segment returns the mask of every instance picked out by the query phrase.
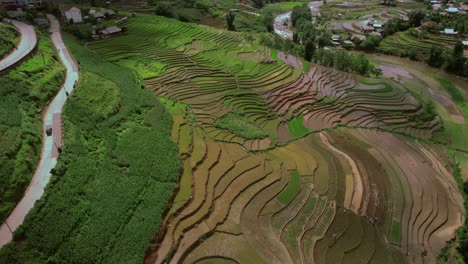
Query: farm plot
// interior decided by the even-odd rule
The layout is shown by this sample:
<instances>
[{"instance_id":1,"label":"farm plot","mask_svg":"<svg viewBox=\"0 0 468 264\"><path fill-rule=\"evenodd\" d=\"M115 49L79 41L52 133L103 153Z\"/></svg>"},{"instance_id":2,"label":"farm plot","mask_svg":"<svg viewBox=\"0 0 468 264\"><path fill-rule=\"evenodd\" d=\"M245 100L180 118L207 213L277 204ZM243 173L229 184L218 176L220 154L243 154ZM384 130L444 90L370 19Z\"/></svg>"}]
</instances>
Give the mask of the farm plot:
<instances>
[{"instance_id":1,"label":"farm plot","mask_svg":"<svg viewBox=\"0 0 468 264\"><path fill-rule=\"evenodd\" d=\"M146 88L158 95L172 114L174 122L171 132L171 139L177 143L183 170L173 205L164 218L162 232L156 234L144 260L148 263L179 263L242 262L248 259L269 263L308 263L321 260L336 262L359 258L371 263L394 258L396 262L412 260L426 251L425 260L432 260L443 245L436 238L450 239L463 208L459 206L459 193L440 167L423 166L424 172L430 175L426 181L415 176L415 169L404 164L405 160L417 160L426 154L415 150L414 143L388 133L378 133L368 128L376 128L428 139L441 128L437 117L395 82L371 79L361 80L352 75L309 63L305 69L300 63L280 63L281 57L257 44L257 40L238 33L226 32L158 17L140 15L127 23L128 34L90 44L89 48L104 59L136 71ZM395 158L398 154L386 149L400 144L408 151L404 159ZM357 131L332 128L339 125L367 128ZM442 175L446 184L436 187L432 179L440 179ZM422 200L432 205L430 210L420 208ZM154 66L150 72L142 67L145 62ZM434 165L439 160L431 155Z\"/></svg>"}]
</instances>

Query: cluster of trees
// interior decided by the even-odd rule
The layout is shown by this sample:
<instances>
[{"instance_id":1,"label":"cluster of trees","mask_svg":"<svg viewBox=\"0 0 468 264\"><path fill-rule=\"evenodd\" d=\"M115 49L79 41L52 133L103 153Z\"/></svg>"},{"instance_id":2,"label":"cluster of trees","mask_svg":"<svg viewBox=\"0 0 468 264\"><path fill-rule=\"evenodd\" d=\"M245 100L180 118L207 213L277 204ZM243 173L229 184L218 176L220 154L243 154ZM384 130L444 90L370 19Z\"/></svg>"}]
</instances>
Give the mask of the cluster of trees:
<instances>
[{"instance_id":1,"label":"cluster of trees","mask_svg":"<svg viewBox=\"0 0 468 264\"><path fill-rule=\"evenodd\" d=\"M396 17L389 19L385 24L383 28L382 36L385 37L389 36L399 31L404 31L408 29L410 27L408 22L407 22L400 18Z\"/></svg>"},{"instance_id":2,"label":"cluster of trees","mask_svg":"<svg viewBox=\"0 0 468 264\"><path fill-rule=\"evenodd\" d=\"M314 62L328 67L332 67L336 69L344 71L358 74L366 76L374 75L378 77L382 74L381 70L374 67L364 55L365 54L361 54L357 56L338 50L333 50L317 49L314 55Z\"/></svg>"},{"instance_id":3,"label":"cluster of trees","mask_svg":"<svg viewBox=\"0 0 468 264\"><path fill-rule=\"evenodd\" d=\"M430 66L438 68L443 68L452 73L461 75L468 76L468 59L464 57L464 47L461 41L458 41L451 52L441 46L437 45L433 45L430 51L429 57L427 62Z\"/></svg>"}]
</instances>

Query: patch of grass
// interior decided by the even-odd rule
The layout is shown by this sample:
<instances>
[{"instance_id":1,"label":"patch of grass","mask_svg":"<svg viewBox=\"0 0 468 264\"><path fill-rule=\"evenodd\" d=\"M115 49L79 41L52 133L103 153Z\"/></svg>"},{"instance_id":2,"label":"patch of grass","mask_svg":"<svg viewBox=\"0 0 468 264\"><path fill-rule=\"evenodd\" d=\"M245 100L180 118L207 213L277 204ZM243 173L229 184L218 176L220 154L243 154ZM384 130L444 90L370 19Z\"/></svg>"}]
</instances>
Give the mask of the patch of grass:
<instances>
[{"instance_id":1,"label":"patch of grass","mask_svg":"<svg viewBox=\"0 0 468 264\"><path fill-rule=\"evenodd\" d=\"M309 70L309 63L306 59L305 61L305 58L301 57L301 58L303 65L303 69L304 73L305 73L307 74Z\"/></svg>"},{"instance_id":2,"label":"patch of grass","mask_svg":"<svg viewBox=\"0 0 468 264\"><path fill-rule=\"evenodd\" d=\"M111 81L93 73L87 72L83 72L80 77L80 89L77 89L76 94L77 94L76 99L77 103L86 108L90 109L94 113L104 118L118 111L119 103L119 90L117 86Z\"/></svg>"},{"instance_id":3,"label":"patch of grass","mask_svg":"<svg viewBox=\"0 0 468 264\"><path fill-rule=\"evenodd\" d=\"M297 170L291 171L290 178L288 185L287 186L277 197L283 204L288 204L292 201L299 191L300 189L300 176Z\"/></svg>"},{"instance_id":4,"label":"patch of grass","mask_svg":"<svg viewBox=\"0 0 468 264\"><path fill-rule=\"evenodd\" d=\"M435 76L434 78L440 83L443 88L447 90L447 91L450 95L455 103L460 104L464 102L464 97L462 93L453 83L446 79L440 76Z\"/></svg>"},{"instance_id":5,"label":"patch of grass","mask_svg":"<svg viewBox=\"0 0 468 264\"><path fill-rule=\"evenodd\" d=\"M237 114L233 113L228 113L216 119L214 125L219 128L226 129L241 137L248 139L259 139L264 138L268 136L268 134L264 132L261 128L254 124L246 120L241 116Z\"/></svg>"},{"instance_id":6,"label":"patch of grass","mask_svg":"<svg viewBox=\"0 0 468 264\"><path fill-rule=\"evenodd\" d=\"M19 35L12 25L5 24L0 22L0 59L2 58L12 51L18 43L19 41Z\"/></svg>"},{"instance_id":7,"label":"patch of grass","mask_svg":"<svg viewBox=\"0 0 468 264\"><path fill-rule=\"evenodd\" d=\"M267 5L268 8L270 8L278 10L280 12L284 12L292 10L295 6L299 6L309 2L310 1L295 1L291 2L282 2L270 4Z\"/></svg>"},{"instance_id":8,"label":"patch of grass","mask_svg":"<svg viewBox=\"0 0 468 264\"><path fill-rule=\"evenodd\" d=\"M400 241L401 233L401 225L399 222L395 221L393 221L391 226L390 235L390 239L393 243L397 243L397 245Z\"/></svg>"},{"instance_id":9,"label":"patch of grass","mask_svg":"<svg viewBox=\"0 0 468 264\"><path fill-rule=\"evenodd\" d=\"M303 114L300 114L300 115L291 120L288 124L288 130L290 133L292 135L297 138L303 137L303 136L307 134L310 130L304 126L303 121Z\"/></svg>"},{"instance_id":10,"label":"patch of grass","mask_svg":"<svg viewBox=\"0 0 468 264\"><path fill-rule=\"evenodd\" d=\"M374 83L361 80L358 80L359 83L371 86L374 85L384 85L384 88L378 89L367 89L349 88L345 90L348 92L359 92L378 93L385 93L390 92L393 90L392 86L386 83Z\"/></svg>"}]
</instances>

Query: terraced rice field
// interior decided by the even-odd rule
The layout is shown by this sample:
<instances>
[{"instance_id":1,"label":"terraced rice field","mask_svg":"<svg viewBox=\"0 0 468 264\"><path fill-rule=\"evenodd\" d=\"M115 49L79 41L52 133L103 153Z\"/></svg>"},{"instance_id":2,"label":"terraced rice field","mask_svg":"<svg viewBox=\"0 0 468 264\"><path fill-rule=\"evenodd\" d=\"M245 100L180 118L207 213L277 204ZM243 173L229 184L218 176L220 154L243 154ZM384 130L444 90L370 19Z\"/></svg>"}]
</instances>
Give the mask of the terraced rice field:
<instances>
[{"instance_id":1,"label":"terraced rice field","mask_svg":"<svg viewBox=\"0 0 468 264\"><path fill-rule=\"evenodd\" d=\"M162 18L141 15L127 24L129 34L90 44L89 48L107 60L123 65L135 65L143 57L165 67L154 76L144 79L146 69L134 68L149 89L155 92L173 113L172 139L179 145L179 155L184 168L174 201L164 220L164 229L154 240L147 252L145 263L346 263L359 258L363 263L388 262L433 262L446 241L454 237L455 231L464 221L463 199L451 174L454 166L445 158L446 150L438 145L426 145L410 138L430 138L441 129L438 118L432 115L402 87L391 81L377 80L359 80L353 75L316 65L283 62L261 63L266 59L274 59L269 50L257 44L256 38ZM245 139L235 131L214 126L215 120L231 112L264 132L267 138Z\"/></svg>"},{"instance_id":2,"label":"terraced rice field","mask_svg":"<svg viewBox=\"0 0 468 264\"><path fill-rule=\"evenodd\" d=\"M427 60L426 55L430 52L432 45L438 46L442 46L448 50L452 50L456 42L459 41L457 38L452 38L448 36L443 36L439 35L429 34L428 38L423 39L419 39L412 36L406 31L404 32L397 32L391 36L387 37L380 43L379 50L385 53L397 55L405 55L401 52L412 50L416 51L416 56L422 60Z\"/></svg>"}]
</instances>

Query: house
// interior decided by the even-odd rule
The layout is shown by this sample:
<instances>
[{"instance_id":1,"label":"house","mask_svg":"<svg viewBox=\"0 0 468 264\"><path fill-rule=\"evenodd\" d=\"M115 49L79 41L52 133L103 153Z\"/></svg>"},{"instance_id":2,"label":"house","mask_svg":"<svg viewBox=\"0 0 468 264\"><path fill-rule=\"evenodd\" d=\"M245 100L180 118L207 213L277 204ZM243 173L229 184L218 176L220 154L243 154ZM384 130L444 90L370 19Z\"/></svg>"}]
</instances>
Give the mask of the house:
<instances>
[{"instance_id":1,"label":"house","mask_svg":"<svg viewBox=\"0 0 468 264\"><path fill-rule=\"evenodd\" d=\"M375 29L381 29L383 25L378 23L375 23L371 26Z\"/></svg>"},{"instance_id":2,"label":"house","mask_svg":"<svg viewBox=\"0 0 468 264\"><path fill-rule=\"evenodd\" d=\"M370 26L363 26L362 29L363 32L370 32L374 30L374 27Z\"/></svg>"},{"instance_id":3,"label":"house","mask_svg":"<svg viewBox=\"0 0 468 264\"><path fill-rule=\"evenodd\" d=\"M437 0L433 0L430 2L432 5L439 4L439 1Z\"/></svg>"},{"instance_id":4,"label":"house","mask_svg":"<svg viewBox=\"0 0 468 264\"><path fill-rule=\"evenodd\" d=\"M354 43L353 42L349 40L345 40L344 42L343 40L343 44L348 45L353 45Z\"/></svg>"},{"instance_id":5,"label":"house","mask_svg":"<svg viewBox=\"0 0 468 264\"><path fill-rule=\"evenodd\" d=\"M335 42L339 42L340 40L340 35L338 35L334 34L333 36L332 34L331 40Z\"/></svg>"},{"instance_id":6,"label":"house","mask_svg":"<svg viewBox=\"0 0 468 264\"><path fill-rule=\"evenodd\" d=\"M468 40L464 40L466 41L462 41L462 43L464 47L465 50L468 50Z\"/></svg>"},{"instance_id":7,"label":"house","mask_svg":"<svg viewBox=\"0 0 468 264\"><path fill-rule=\"evenodd\" d=\"M20 7L19 9L12 11L8 11L6 12L8 16L9 17L15 19L20 19L25 17L26 15L26 14Z\"/></svg>"},{"instance_id":8,"label":"house","mask_svg":"<svg viewBox=\"0 0 468 264\"><path fill-rule=\"evenodd\" d=\"M109 37L115 35L121 34L123 32L122 28L120 28L116 26L110 26L100 31L100 34L104 36L105 37Z\"/></svg>"},{"instance_id":9,"label":"house","mask_svg":"<svg viewBox=\"0 0 468 264\"><path fill-rule=\"evenodd\" d=\"M68 6L62 9L61 8L62 15L66 20L67 22L76 23L81 23L83 20L80 9L74 6Z\"/></svg>"},{"instance_id":10,"label":"house","mask_svg":"<svg viewBox=\"0 0 468 264\"><path fill-rule=\"evenodd\" d=\"M447 29L443 29L445 30L440 32L443 34L450 35L456 35L459 33L453 30L455 29L446 28Z\"/></svg>"},{"instance_id":11,"label":"house","mask_svg":"<svg viewBox=\"0 0 468 264\"><path fill-rule=\"evenodd\" d=\"M448 13L454 14L458 13L458 9L454 7L450 7L444 10Z\"/></svg>"},{"instance_id":12,"label":"house","mask_svg":"<svg viewBox=\"0 0 468 264\"><path fill-rule=\"evenodd\" d=\"M105 9L103 12L103 14L107 17L115 17L116 13L116 12L110 9Z\"/></svg>"},{"instance_id":13,"label":"house","mask_svg":"<svg viewBox=\"0 0 468 264\"><path fill-rule=\"evenodd\" d=\"M98 11L94 10L90 10L89 15L96 19L103 19L105 16L103 12Z\"/></svg>"},{"instance_id":14,"label":"house","mask_svg":"<svg viewBox=\"0 0 468 264\"><path fill-rule=\"evenodd\" d=\"M442 7L442 5L440 4L434 4L433 6L432 4L432 9L435 11L437 11L441 9Z\"/></svg>"},{"instance_id":15,"label":"house","mask_svg":"<svg viewBox=\"0 0 468 264\"><path fill-rule=\"evenodd\" d=\"M351 38L354 39L356 38L360 40L365 40L366 38L366 36L359 34L353 34Z\"/></svg>"},{"instance_id":16,"label":"house","mask_svg":"<svg viewBox=\"0 0 468 264\"><path fill-rule=\"evenodd\" d=\"M48 27L49 25L49 20L44 18L37 18L35 19L34 20L35 24L36 24L42 27Z\"/></svg>"},{"instance_id":17,"label":"house","mask_svg":"<svg viewBox=\"0 0 468 264\"><path fill-rule=\"evenodd\" d=\"M35 6L41 6L43 1L41 0L17 0L18 5L19 4L22 4L26 6L30 5Z\"/></svg>"}]
</instances>

